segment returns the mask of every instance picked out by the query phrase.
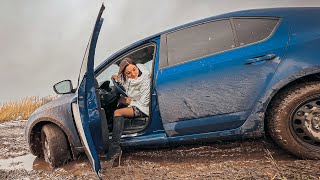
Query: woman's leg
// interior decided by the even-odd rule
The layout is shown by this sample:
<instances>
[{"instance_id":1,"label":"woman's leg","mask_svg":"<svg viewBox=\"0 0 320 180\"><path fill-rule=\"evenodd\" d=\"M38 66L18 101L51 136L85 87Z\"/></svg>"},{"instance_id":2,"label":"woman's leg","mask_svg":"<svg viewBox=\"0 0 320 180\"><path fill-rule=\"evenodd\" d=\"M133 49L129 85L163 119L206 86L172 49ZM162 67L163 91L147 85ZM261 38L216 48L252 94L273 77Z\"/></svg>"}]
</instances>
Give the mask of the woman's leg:
<instances>
[{"instance_id":1,"label":"woman's leg","mask_svg":"<svg viewBox=\"0 0 320 180\"><path fill-rule=\"evenodd\" d=\"M113 125L113 131L112 138L111 142L109 146L108 157L108 159L114 159L119 158L119 165L122 152L120 145L120 141L124 126L124 117L134 117L134 113L132 108L131 107L127 107L125 108L118 109L114 112Z\"/></svg>"},{"instance_id":2,"label":"woman's leg","mask_svg":"<svg viewBox=\"0 0 320 180\"><path fill-rule=\"evenodd\" d=\"M127 107L123 108L115 110L114 115L114 117L116 117L120 116L130 118L130 117L134 117L134 112L132 107Z\"/></svg>"}]
</instances>

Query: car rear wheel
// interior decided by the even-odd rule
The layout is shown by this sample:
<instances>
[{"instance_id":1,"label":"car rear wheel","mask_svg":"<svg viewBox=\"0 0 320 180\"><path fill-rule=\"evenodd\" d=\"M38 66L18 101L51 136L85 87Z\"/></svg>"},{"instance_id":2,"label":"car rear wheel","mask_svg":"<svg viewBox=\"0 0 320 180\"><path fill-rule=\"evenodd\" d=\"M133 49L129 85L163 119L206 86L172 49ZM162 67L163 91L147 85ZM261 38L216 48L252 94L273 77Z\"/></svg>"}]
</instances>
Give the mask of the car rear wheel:
<instances>
[{"instance_id":1,"label":"car rear wheel","mask_svg":"<svg viewBox=\"0 0 320 180\"><path fill-rule=\"evenodd\" d=\"M71 156L67 139L64 133L61 128L54 124L47 124L45 125L44 125L41 131L41 140L43 153L45 161L49 163L52 167L56 167L63 164L69 160L70 160Z\"/></svg>"},{"instance_id":2,"label":"car rear wheel","mask_svg":"<svg viewBox=\"0 0 320 180\"><path fill-rule=\"evenodd\" d=\"M310 82L296 85L282 92L274 98L277 98L271 104L266 116L267 122L267 129L273 140L283 148L302 158L313 159L320 159L320 82Z\"/></svg>"}]
</instances>

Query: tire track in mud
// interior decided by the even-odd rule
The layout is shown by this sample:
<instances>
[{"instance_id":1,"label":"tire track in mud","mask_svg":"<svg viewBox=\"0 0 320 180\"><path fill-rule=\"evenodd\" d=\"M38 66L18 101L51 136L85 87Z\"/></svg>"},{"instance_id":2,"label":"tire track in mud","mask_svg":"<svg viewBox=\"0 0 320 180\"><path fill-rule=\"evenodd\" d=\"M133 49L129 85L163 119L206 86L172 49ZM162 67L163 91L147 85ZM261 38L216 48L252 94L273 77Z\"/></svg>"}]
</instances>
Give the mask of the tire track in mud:
<instances>
[{"instance_id":1,"label":"tire track in mud","mask_svg":"<svg viewBox=\"0 0 320 180\"><path fill-rule=\"evenodd\" d=\"M163 179L319 179L320 175L320 161L314 160L302 160L290 155L268 140L262 139L257 140L248 140L220 142L198 145L180 146L167 148L147 149L126 149L124 153L119 167L111 168L108 162L102 160L102 179L154 179L158 178ZM53 169L44 161L31 155L25 141L24 132L24 128L26 121L11 121L0 124L0 179L21 179L25 178L36 179L97 179L91 168L88 161L84 155L78 160L69 163L59 168Z\"/></svg>"}]
</instances>

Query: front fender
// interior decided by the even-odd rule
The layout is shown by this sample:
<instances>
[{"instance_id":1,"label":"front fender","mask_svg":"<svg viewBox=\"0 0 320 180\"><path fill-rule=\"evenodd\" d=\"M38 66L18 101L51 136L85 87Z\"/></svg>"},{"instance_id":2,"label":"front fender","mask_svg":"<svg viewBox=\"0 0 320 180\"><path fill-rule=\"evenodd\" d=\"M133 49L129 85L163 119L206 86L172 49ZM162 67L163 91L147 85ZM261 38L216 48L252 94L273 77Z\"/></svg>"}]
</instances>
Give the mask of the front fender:
<instances>
[{"instance_id":1,"label":"front fender","mask_svg":"<svg viewBox=\"0 0 320 180\"><path fill-rule=\"evenodd\" d=\"M40 107L32 114L28 120L25 131L25 136L30 149L33 155L37 155L41 154L41 145L40 141L41 139L40 135L42 126L48 123L53 123L60 127L65 133L67 137L71 147L74 156L83 151L81 142L78 135L74 122L73 114L71 108L71 103L76 95L73 94L69 94L63 96L44 105Z\"/></svg>"}]
</instances>

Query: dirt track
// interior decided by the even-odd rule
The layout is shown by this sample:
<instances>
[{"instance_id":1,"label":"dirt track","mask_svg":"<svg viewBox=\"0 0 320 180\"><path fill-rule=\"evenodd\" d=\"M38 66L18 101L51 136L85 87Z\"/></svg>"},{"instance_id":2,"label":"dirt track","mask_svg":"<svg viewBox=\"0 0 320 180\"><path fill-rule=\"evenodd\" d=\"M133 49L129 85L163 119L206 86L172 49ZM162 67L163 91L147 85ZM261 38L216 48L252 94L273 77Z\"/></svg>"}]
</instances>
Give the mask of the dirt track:
<instances>
[{"instance_id":1,"label":"dirt track","mask_svg":"<svg viewBox=\"0 0 320 180\"><path fill-rule=\"evenodd\" d=\"M171 148L153 149L140 149L125 152L121 161L121 167L109 168L105 160L102 164L103 168L102 175L102 179L320 179L320 161L310 160L300 160L279 149L279 148L268 141L262 139L255 140L224 142L203 145L183 146ZM50 168L43 160L36 158L30 154L24 138L24 129L25 121L12 121L0 124L0 179L88 179L97 179L90 166L85 156L76 161L55 169Z\"/></svg>"}]
</instances>

